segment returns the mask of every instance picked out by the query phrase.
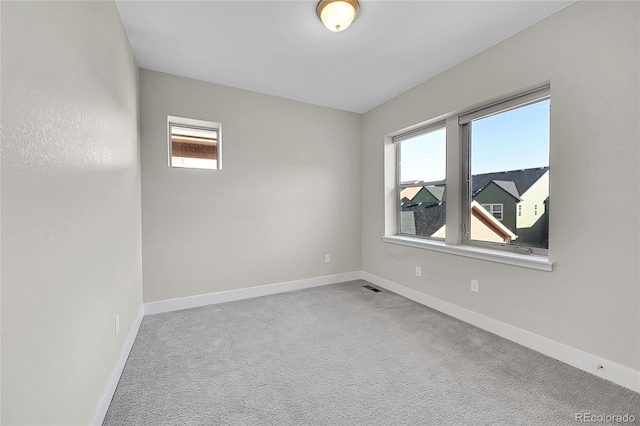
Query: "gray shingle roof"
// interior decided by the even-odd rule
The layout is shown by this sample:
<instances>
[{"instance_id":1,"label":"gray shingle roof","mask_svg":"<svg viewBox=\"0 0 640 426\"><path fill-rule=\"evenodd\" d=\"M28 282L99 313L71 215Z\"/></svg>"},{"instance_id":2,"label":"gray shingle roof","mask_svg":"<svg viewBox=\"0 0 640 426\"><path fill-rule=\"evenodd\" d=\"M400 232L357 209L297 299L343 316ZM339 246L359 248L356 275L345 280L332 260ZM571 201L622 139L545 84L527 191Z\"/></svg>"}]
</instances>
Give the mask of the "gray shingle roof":
<instances>
[{"instance_id":1,"label":"gray shingle roof","mask_svg":"<svg viewBox=\"0 0 640 426\"><path fill-rule=\"evenodd\" d=\"M492 182L494 183L518 200L520 199L520 195L514 182L512 181L505 181L493 180Z\"/></svg>"},{"instance_id":2,"label":"gray shingle roof","mask_svg":"<svg viewBox=\"0 0 640 426\"><path fill-rule=\"evenodd\" d=\"M437 231L446 223L446 202L441 202L439 203L407 203L407 205L402 207L402 211L412 211L414 214L416 233L416 235L429 236L433 235Z\"/></svg>"},{"instance_id":3,"label":"gray shingle roof","mask_svg":"<svg viewBox=\"0 0 640 426\"><path fill-rule=\"evenodd\" d=\"M478 174L472 176L472 196L474 197L483 189L492 182L495 183L509 193L517 198L525 192L545 173L549 170L549 167L541 167L528 169ZM515 186L515 192L513 192L513 186Z\"/></svg>"},{"instance_id":4,"label":"gray shingle roof","mask_svg":"<svg viewBox=\"0 0 640 426\"><path fill-rule=\"evenodd\" d=\"M443 199L445 188L442 186L433 186L429 187L423 187L432 194L436 199L441 200Z\"/></svg>"}]
</instances>

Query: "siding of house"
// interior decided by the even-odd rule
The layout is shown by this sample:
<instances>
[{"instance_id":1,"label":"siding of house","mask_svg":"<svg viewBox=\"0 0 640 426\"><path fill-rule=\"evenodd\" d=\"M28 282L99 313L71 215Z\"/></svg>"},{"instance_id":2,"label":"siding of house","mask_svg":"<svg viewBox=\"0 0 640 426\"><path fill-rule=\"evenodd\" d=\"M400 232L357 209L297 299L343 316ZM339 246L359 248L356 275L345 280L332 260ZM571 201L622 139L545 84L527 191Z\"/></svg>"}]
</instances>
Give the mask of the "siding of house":
<instances>
[{"instance_id":1,"label":"siding of house","mask_svg":"<svg viewBox=\"0 0 640 426\"><path fill-rule=\"evenodd\" d=\"M485 241L501 243L505 242L504 238L500 235L486 222L482 218L475 214L471 214L471 239Z\"/></svg>"},{"instance_id":2,"label":"siding of house","mask_svg":"<svg viewBox=\"0 0 640 426\"><path fill-rule=\"evenodd\" d=\"M494 183L491 183L477 195L474 200L481 204L503 204L503 217L501 223L515 233L516 231L516 206L517 200L515 200L513 196L507 193L501 188Z\"/></svg>"},{"instance_id":3,"label":"siding of house","mask_svg":"<svg viewBox=\"0 0 640 426\"><path fill-rule=\"evenodd\" d=\"M535 224L545 212L545 201L549 195L549 172L546 172L542 177L523 194L521 196L521 202L518 204L522 205L522 216L516 216L516 225L518 229L529 228ZM538 204L538 214L534 215L534 204Z\"/></svg>"},{"instance_id":4,"label":"siding of house","mask_svg":"<svg viewBox=\"0 0 640 426\"><path fill-rule=\"evenodd\" d=\"M548 244L549 213L546 211L548 206L546 202L549 196L549 170L544 175L521 196L522 216L516 216L517 233L521 244L533 244L537 246L546 247ZM537 205L537 216L535 213L535 205Z\"/></svg>"}]
</instances>

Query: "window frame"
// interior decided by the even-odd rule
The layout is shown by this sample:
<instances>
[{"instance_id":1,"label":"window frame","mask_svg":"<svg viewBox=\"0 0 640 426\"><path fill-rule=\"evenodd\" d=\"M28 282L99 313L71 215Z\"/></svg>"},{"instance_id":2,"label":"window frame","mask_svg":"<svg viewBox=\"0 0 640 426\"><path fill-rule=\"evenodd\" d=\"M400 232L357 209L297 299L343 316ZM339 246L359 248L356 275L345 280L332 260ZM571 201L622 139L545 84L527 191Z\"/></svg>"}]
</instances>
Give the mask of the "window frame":
<instances>
[{"instance_id":1,"label":"window frame","mask_svg":"<svg viewBox=\"0 0 640 426\"><path fill-rule=\"evenodd\" d=\"M168 166L173 169L185 169L208 170L222 170L222 124L217 122L167 115L167 139L168 161ZM216 168L185 166L174 166L172 162L173 156L172 126L183 127L197 130L216 131Z\"/></svg>"},{"instance_id":2,"label":"window frame","mask_svg":"<svg viewBox=\"0 0 640 426\"><path fill-rule=\"evenodd\" d=\"M548 256L548 248L533 247L516 242L511 244L476 240L471 240L471 204L472 200L471 151L471 126L468 125L474 121L537 103L551 98L550 84L494 102L485 105L458 115L458 124L461 128L463 159L463 168L462 172L464 176L462 192L463 197L462 214L462 244L493 249L503 251Z\"/></svg>"},{"instance_id":3,"label":"window frame","mask_svg":"<svg viewBox=\"0 0 640 426\"><path fill-rule=\"evenodd\" d=\"M395 146L396 154L396 178L395 182L396 196L396 203L395 207L396 215L396 223L397 235L439 241L444 241L444 238L402 233L401 220L402 222L402 211L401 194L403 190L409 188L433 186L444 186L444 196L446 199L447 189L447 169L446 165L448 152L446 140L446 120L442 120L436 122L424 125L398 134L392 137L392 142ZM445 179L437 181L416 181L411 184L402 184L401 179L401 165L402 161L401 150L401 142L439 130L445 130ZM446 231L446 219L445 221L445 233Z\"/></svg>"},{"instance_id":4,"label":"window frame","mask_svg":"<svg viewBox=\"0 0 640 426\"><path fill-rule=\"evenodd\" d=\"M513 91L505 96L494 97L492 103L475 103L472 107L454 110L386 134L384 140L384 232L381 238L384 243L388 243L502 264L549 272L553 271L553 263L550 258L548 248L543 254L526 248L511 246L508 250L493 243L486 246L467 244L464 237L466 231L465 216L470 215L471 203L465 201L465 192L468 192L470 170L467 153L464 146L466 126L460 124L460 117L491 105L497 105L509 100L518 98L542 89L551 97L550 82L530 86L527 90ZM415 129L444 122L446 131L446 190L447 194L446 227L446 237L443 241L411 235L400 234L399 181L399 164L397 147L393 140L396 136L408 133ZM552 144L553 114L550 110L550 125L549 144Z\"/></svg>"},{"instance_id":5,"label":"window frame","mask_svg":"<svg viewBox=\"0 0 640 426\"><path fill-rule=\"evenodd\" d=\"M494 218L500 221L503 221L503 215L504 207L503 203L486 203L480 205L487 210L490 214L494 216ZM500 216L499 219L496 215L497 212L494 211L495 206L500 206ZM489 210L488 208L484 206L489 206Z\"/></svg>"}]
</instances>

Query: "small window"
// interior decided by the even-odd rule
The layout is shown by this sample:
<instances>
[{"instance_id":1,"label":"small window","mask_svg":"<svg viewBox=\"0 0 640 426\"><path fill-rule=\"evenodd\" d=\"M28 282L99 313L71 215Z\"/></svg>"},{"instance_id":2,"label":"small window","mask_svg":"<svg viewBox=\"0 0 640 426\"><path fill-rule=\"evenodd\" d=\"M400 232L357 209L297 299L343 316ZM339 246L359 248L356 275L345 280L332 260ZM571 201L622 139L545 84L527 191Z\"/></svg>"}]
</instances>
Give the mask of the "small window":
<instances>
[{"instance_id":1,"label":"small window","mask_svg":"<svg viewBox=\"0 0 640 426\"><path fill-rule=\"evenodd\" d=\"M482 206L488 213L493 215L496 219L502 221L503 219L503 204L482 204Z\"/></svg>"},{"instance_id":2,"label":"small window","mask_svg":"<svg viewBox=\"0 0 640 426\"><path fill-rule=\"evenodd\" d=\"M446 201L446 134L444 123L439 123L416 129L396 136L392 139L397 145L398 171L398 224L399 234L442 239L445 237Z\"/></svg>"},{"instance_id":3,"label":"small window","mask_svg":"<svg viewBox=\"0 0 640 426\"><path fill-rule=\"evenodd\" d=\"M522 217L522 204L518 204L518 217Z\"/></svg>"},{"instance_id":4,"label":"small window","mask_svg":"<svg viewBox=\"0 0 640 426\"><path fill-rule=\"evenodd\" d=\"M534 204L534 216L537 216L538 214L538 204Z\"/></svg>"},{"instance_id":5,"label":"small window","mask_svg":"<svg viewBox=\"0 0 640 426\"><path fill-rule=\"evenodd\" d=\"M169 116L168 120L169 166L181 168L212 169L217 170L221 169L221 123Z\"/></svg>"}]
</instances>

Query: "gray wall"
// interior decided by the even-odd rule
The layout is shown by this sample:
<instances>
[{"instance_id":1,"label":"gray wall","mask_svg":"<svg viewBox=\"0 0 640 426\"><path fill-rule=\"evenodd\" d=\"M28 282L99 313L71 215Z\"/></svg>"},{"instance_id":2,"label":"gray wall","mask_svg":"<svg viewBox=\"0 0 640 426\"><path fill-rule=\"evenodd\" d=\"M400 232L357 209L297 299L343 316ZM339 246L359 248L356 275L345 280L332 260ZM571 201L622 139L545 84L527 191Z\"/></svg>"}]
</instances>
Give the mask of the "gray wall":
<instances>
[{"instance_id":1,"label":"gray wall","mask_svg":"<svg viewBox=\"0 0 640 426\"><path fill-rule=\"evenodd\" d=\"M89 424L142 301L139 150L138 139L137 69L114 2L5 2L1 2L2 59L2 278L2 424ZM120 314L120 334L115 337L115 315Z\"/></svg>"},{"instance_id":2,"label":"gray wall","mask_svg":"<svg viewBox=\"0 0 640 426\"><path fill-rule=\"evenodd\" d=\"M639 243L638 163L639 159L639 2L584 2L576 3L373 110L364 115L362 144L363 270L443 300L637 370L640 370ZM383 139L386 134L437 116L453 113L498 97L546 82L551 81L551 137L550 160L551 174L550 257L555 263L554 271L549 273L384 243L379 239L384 233ZM480 293L470 291L470 279L479 279ZM415 265L422 266L423 278L415 277Z\"/></svg>"},{"instance_id":3,"label":"gray wall","mask_svg":"<svg viewBox=\"0 0 640 426\"><path fill-rule=\"evenodd\" d=\"M140 70L144 299L148 302L361 270L360 169L360 115L147 70ZM222 122L223 166L222 171L169 168L167 164L167 115ZM331 254L331 263L324 263L324 254Z\"/></svg>"}]
</instances>

